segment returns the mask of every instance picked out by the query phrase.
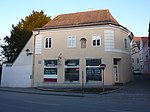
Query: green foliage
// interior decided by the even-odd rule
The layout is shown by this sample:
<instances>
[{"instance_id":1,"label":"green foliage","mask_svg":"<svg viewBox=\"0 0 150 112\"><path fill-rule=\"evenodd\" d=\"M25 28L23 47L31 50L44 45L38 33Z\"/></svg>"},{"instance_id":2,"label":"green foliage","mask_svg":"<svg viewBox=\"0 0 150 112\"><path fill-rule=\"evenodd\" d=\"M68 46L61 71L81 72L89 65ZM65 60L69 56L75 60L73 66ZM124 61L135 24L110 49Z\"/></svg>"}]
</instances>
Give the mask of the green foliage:
<instances>
[{"instance_id":1,"label":"green foliage","mask_svg":"<svg viewBox=\"0 0 150 112\"><path fill-rule=\"evenodd\" d=\"M32 14L31 14L24 19L21 19L21 20L16 26L12 25L12 28L10 37L6 36L4 39L4 40L6 44L2 46L3 50L3 55L7 58L7 62L11 62L10 63L14 62L14 61L17 57L27 42L31 36L32 34L32 30L36 29L34 28L39 28L43 26L52 19L49 19L51 18L46 16L48 15L45 15L43 11L37 12L38 11L33 11Z\"/></svg>"},{"instance_id":2,"label":"green foliage","mask_svg":"<svg viewBox=\"0 0 150 112\"><path fill-rule=\"evenodd\" d=\"M48 18L47 15L45 15L43 11L38 12L36 11L32 11L32 14L28 15L30 16L25 16L27 17L23 20L22 18L21 21L22 22L18 22L20 23L16 26L20 29L27 30L27 31L31 31L35 29L35 28L39 28L43 26L51 20L49 16Z\"/></svg>"}]
</instances>

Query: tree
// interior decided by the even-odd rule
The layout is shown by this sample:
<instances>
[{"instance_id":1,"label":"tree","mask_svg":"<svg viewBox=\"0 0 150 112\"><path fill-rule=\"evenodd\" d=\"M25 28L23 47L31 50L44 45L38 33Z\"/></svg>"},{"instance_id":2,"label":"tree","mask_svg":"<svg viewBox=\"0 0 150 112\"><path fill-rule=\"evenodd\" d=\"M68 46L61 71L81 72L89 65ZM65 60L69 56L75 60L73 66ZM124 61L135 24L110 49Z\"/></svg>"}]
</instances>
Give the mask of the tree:
<instances>
[{"instance_id":1,"label":"tree","mask_svg":"<svg viewBox=\"0 0 150 112\"><path fill-rule=\"evenodd\" d=\"M36 11L32 11L32 14L31 14L24 19L26 20L21 19L21 23L20 21L19 24L16 26L20 29L27 30L27 31L31 31L35 29L35 28L39 28L43 26L51 20L49 16L48 18L47 15L45 15L43 11L38 12Z\"/></svg>"},{"instance_id":2,"label":"tree","mask_svg":"<svg viewBox=\"0 0 150 112\"><path fill-rule=\"evenodd\" d=\"M21 19L21 20L16 26L12 25L12 28L10 37L8 36L5 37L4 40L6 44L2 46L3 50L3 55L7 58L7 62L11 62L10 63L14 62L14 61L17 57L27 42L31 36L32 34L32 30L36 29L34 28L39 28L43 26L52 19L49 19L51 18L46 16L48 15L45 15L43 11L38 12L36 11L32 11L32 14L31 14L24 19Z\"/></svg>"}]
</instances>

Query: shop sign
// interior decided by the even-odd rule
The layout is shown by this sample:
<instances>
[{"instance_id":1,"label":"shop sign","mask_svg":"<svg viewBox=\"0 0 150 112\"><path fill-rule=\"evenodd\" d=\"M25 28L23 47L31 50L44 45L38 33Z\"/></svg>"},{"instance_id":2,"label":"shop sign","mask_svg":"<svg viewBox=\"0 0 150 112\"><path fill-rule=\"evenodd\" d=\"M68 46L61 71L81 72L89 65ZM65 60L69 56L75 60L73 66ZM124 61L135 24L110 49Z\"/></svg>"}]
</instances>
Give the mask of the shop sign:
<instances>
[{"instance_id":1,"label":"shop sign","mask_svg":"<svg viewBox=\"0 0 150 112\"><path fill-rule=\"evenodd\" d=\"M44 63L45 66L48 67L53 67L57 66L57 60L45 60Z\"/></svg>"},{"instance_id":2,"label":"shop sign","mask_svg":"<svg viewBox=\"0 0 150 112\"><path fill-rule=\"evenodd\" d=\"M79 66L79 60L66 60L65 62L65 66Z\"/></svg>"}]
</instances>

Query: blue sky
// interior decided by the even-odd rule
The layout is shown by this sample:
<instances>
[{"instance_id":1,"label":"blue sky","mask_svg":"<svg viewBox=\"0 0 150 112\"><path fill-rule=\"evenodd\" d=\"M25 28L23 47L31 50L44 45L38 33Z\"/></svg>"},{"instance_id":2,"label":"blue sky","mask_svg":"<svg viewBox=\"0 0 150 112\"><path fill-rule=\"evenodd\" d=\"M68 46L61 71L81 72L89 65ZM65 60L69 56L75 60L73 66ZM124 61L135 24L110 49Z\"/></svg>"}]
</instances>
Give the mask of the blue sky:
<instances>
[{"instance_id":1,"label":"blue sky","mask_svg":"<svg viewBox=\"0 0 150 112\"><path fill-rule=\"evenodd\" d=\"M0 18L0 36L2 39L7 35L9 36L12 28L12 24L16 25L21 19L22 18L23 19L27 16L32 13L33 10L38 11L39 11L43 10L45 14L52 17L56 16L56 15L68 13L77 12L87 11L89 8L93 8L95 10L105 9L109 9L111 13L118 22L122 25L126 27L130 30L132 31L135 36L148 36L148 26L150 19L150 0L1 0L0 3L0 13L1 11Z\"/></svg>"}]
</instances>

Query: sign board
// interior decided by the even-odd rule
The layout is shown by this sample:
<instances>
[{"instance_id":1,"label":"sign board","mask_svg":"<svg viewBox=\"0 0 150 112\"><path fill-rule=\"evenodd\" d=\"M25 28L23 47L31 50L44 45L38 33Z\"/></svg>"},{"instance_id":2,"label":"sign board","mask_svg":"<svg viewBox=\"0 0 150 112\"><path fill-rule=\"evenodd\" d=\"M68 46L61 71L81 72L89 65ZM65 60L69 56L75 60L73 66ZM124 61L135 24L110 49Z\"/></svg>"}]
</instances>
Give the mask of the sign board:
<instances>
[{"instance_id":1,"label":"sign board","mask_svg":"<svg viewBox=\"0 0 150 112\"><path fill-rule=\"evenodd\" d=\"M100 64L100 68L104 70L106 66L106 64Z\"/></svg>"},{"instance_id":2,"label":"sign board","mask_svg":"<svg viewBox=\"0 0 150 112\"><path fill-rule=\"evenodd\" d=\"M45 66L48 67L53 67L57 66L57 60L45 60L44 63Z\"/></svg>"},{"instance_id":3,"label":"sign board","mask_svg":"<svg viewBox=\"0 0 150 112\"><path fill-rule=\"evenodd\" d=\"M79 60L66 60L65 62L65 66L79 66Z\"/></svg>"}]
</instances>

